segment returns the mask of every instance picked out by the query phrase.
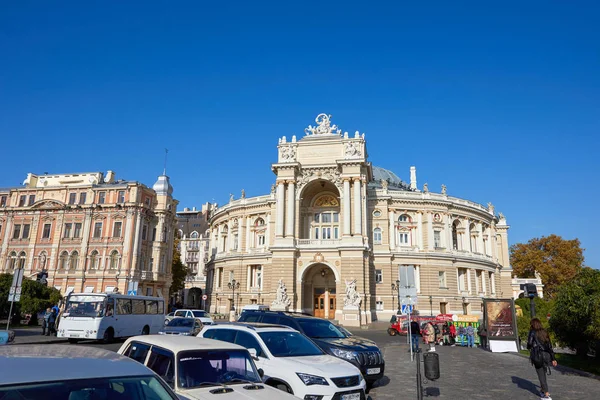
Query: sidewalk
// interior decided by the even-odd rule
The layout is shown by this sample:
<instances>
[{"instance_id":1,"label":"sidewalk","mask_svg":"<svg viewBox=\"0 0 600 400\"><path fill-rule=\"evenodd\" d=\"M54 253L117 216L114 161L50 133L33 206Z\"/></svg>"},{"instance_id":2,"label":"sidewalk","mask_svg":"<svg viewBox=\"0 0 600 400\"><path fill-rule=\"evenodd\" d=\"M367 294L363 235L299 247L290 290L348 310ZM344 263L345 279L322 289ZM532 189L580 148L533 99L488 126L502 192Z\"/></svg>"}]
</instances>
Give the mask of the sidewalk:
<instances>
[{"instance_id":1,"label":"sidewalk","mask_svg":"<svg viewBox=\"0 0 600 400\"><path fill-rule=\"evenodd\" d=\"M67 339L59 338L55 336L43 336L41 327L33 327L29 328L21 328L9 329L15 332L15 341L11 344L41 344L62 343L67 341Z\"/></svg>"}]
</instances>

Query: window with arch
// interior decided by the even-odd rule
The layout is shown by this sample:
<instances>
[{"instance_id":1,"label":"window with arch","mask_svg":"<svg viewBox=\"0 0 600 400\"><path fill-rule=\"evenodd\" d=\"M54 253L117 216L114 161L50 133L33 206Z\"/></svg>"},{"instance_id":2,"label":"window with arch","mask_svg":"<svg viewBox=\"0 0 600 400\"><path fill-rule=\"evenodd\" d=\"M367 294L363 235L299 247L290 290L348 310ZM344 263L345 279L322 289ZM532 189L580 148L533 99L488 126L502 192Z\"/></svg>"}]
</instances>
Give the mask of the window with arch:
<instances>
[{"instance_id":1,"label":"window with arch","mask_svg":"<svg viewBox=\"0 0 600 400\"><path fill-rule=\"evenodd\" d=\"M412 218L407 214L401 214L398 219L397 242L399 246L411 246L412 242L412 231L413 227L411 226Z\"/></svg>"},{"instance_id":2,"label":"window with arch","mask_svg":"<svg viewBox=\"0 0 600 400\"><path fill-rule=\"evenodd\" d=\"M198 232L195 231L191 233L190 238L193 239L198 239L199 235Z\"/></svg>"},{"instance_id":3,"label":"window with arch","mask_svg":"<svg viewBox=\"0 0 600 400\"><path fill-rule=\"evenodd\" d=\"M411 221L411 220L410 216L406 214L403 214L399 216L398 221L400 223L410 223Z\"/></svg>"},{"instance_id":4,"label":"window with arch","mask_svg":"<svg viewBox=\"0 0 600 400\"><path fill-rule=\"evenodd\" d=\"M119 254L117 250L113 250L110 255L109 266L110 270L114 270L118 269L119 263L119 258L120 258Z\"/></svg>"},{"instance_id":5,"label":"window with arch","mask_svg":"<svg viewBox=\"0 0 600 400\"><path fill-rule=\"evenodd\" d=\"M259 217L260 218L257 218L254 225L256 226L254 227L261 227L266 225L264 219Z\"/></svg>"},{"instance_id":6,"label":"window with arch","mask_svg":"<svg viewBox=\"0 0 600 400\"><path fill-rule=\"evenodd\" d=\"M263 248L266 244L266 224L263 218L260 217L255 220L253 228L253 236L254 234L253 243L253 248Z\"/></svg>"},{"instance_id":7,"label":"window with arch","mask_svg":"<svg viewBox=\"0 0 600 400\"><path fill-rule=\"evenodd\" d=\"M222 231L222 244L221 251L224 252L227 250L228 238L228 226L226 225L224 225Z\"/></svg>"},{"instance_id":8,"label":"window with arch","mask_svg":"<svg viewBox=\"0 0 600 400\"><path fill-rule=\"evenodd\" d=\"M459 250L458 229L459 225L460 227L460 222L457 220L455 220L452 225L452 239L453 249L455 250Z\"/></svg>"},{"instance_id":9,"label":"window with arch","mask_svg":"<svg viewBox=\"0 0 600 400\"><path fill-rule=\"evenodd\" d=\"M9 256L9 260L8 267L9 270L14 270L17 266L17 256L16 252L11 252Z\"/></svg>"},{"instance_id":10,"label":"window with arch","mask_svg":"<svg viewBox=\"0 0 600 400\"><path fill-rule=\"evenodd\" d=\"M382 229L380 228L375 228L373 231L373 243L376 244L381 244L382 242Z\"/></svg>"},{"instance_id":11,"label":"window with arch","mask_svg":"<svg viewBox=\"0 0 600 400\"><path fill-rule=\"evenodd\" d=\"M90 264L89 269L92 270L97 270L99 266L98 264L99 262L99 255L98 251L95 250L91 252L90 259Z\"/></svg>"},{"instance_id":12,"label":"window with arch","mask_svg":"<svg viewBox=\"0 0 600 400\"><path fill-rule=\"evenodd\" d=\"M312 206L312 219L310 222L310 239L340 239L340 220L339 216L340 206L337 197L331 194L324 194L316 198Z\"/></svg>"},{"instance_id":13,"label":"window with arch","mask_svg":"<svg viewBox=\"0 0 600 400\"><path fill-rule=\"evenodd\" d=\"M70 259L69 268L72 270L76 270L78 267L79 259L79 255L77 251L73 251L70 257Z\"/></svg>"},{"instance_id":14,"label":"window with arch","mask_svg":"<svg viewBox=\"0 0 600 400\"><path fill-rule=\"evenodd\" d=\"M410 246L411 244L411 231L408 229L403 229L398 231L398 242L400 246Z\"/></svg>"},{"instance_id":15,"label":"window with arch","mask_svg":"<svg viewBox=\"0 0 600 400\"><path fill-rule=\"evenodd\" d=\"M59 261L59 268L63 270L66 270L68 267L69 260L69 256L67 251L63 251L60 256Z\"/></svg>"}]
</instances>

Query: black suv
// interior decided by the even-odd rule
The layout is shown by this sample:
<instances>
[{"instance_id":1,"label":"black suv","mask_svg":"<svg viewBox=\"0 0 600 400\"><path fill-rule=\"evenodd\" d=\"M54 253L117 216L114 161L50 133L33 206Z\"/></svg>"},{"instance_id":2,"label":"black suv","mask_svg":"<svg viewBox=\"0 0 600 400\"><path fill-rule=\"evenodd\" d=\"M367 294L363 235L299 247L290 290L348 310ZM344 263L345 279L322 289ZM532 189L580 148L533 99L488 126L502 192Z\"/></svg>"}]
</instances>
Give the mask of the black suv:
<instances>
[{"instance_id":1,"label":"black suv","mask_svg":"<svg viewBox=\"0 0 600 400\"><path fill-rule=\"evenodd\" d=\"M307 315L272 311L246 311L239 318L238 322L253 322L283 325L293 328L310 338L326 353L348 361L360 369L369 387L376 381L383 377L385 365L382 353L373 341L355 336L349 336L329 321Z\"/></svg>"}]
</instances>

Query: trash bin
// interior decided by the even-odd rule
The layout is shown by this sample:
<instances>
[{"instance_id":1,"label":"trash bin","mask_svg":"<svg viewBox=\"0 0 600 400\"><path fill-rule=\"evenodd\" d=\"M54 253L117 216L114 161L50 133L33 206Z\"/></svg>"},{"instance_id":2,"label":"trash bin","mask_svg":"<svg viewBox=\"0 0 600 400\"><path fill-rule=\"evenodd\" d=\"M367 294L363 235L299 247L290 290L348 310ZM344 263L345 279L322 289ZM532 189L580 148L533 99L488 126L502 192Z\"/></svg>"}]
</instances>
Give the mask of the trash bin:
<instances>
[{"instance_id":1,"label":"trash bin","mask_svg":"<svg viewBox=\"0 0 600 400\"><path fill-rule=\"evenodd\" d=\"M434 352L427 352L423 354L424 372L426 378L431 381L439 379L440 375L439 354Z\"/></svg>"}]
</instances>

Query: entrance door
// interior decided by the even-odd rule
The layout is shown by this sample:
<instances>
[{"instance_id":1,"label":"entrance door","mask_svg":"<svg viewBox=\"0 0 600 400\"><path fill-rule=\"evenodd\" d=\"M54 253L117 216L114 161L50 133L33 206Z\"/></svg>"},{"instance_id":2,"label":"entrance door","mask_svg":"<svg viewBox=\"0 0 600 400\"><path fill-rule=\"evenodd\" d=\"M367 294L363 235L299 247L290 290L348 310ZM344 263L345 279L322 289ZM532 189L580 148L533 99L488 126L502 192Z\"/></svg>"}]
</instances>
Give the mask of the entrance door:
<instances>
[{"instance_id":1,"label":"entrance door","mask_svg":"<svg viewBox=\"0 0 600 400\"><path fill-rule=\"evenodd\" d=\"M329 319L333 319L335 318L336 304L336 294L329 293Z\"/></svg>"},{"instance_id":2,"label":"entrance door","mask_svg":"<svg viewBox=\"0 0 600 400\"><path fill-rule=\"evenodd\" d=\"M319 295L315 295L314 298L314 316L320 318L324 318L325 314L325 294L321 294Z\"/></svg>"}]
</instances>

